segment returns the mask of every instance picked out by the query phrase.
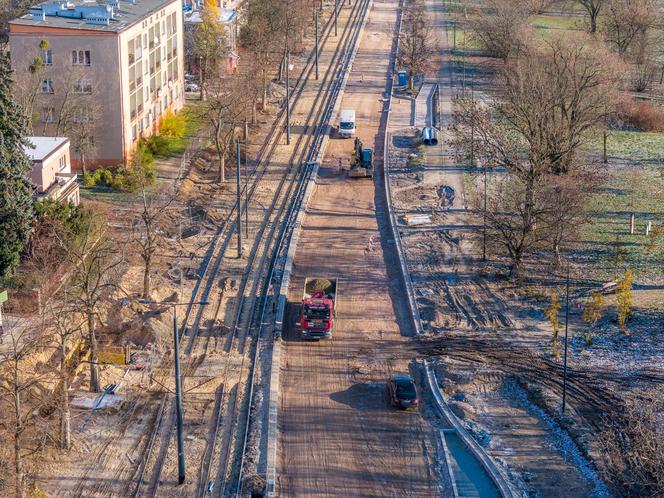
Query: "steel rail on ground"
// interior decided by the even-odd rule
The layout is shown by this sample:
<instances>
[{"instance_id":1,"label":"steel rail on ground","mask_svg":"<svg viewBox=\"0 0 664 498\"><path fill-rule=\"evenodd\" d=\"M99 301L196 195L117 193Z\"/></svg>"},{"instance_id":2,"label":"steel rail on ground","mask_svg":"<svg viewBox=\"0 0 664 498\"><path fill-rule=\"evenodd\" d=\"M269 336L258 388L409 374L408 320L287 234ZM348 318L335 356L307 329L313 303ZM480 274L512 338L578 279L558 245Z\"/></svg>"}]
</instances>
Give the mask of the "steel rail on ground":
<instances>
[{"instance_id":1,"label":"steel rail on ground","mask_svg":"<svg viewBox=\"0 0 664 498\"><path fill-rule=\"evenodd\" d=\"M207 297L221 261L233 234L235 226L231 221L234 213L237 208L237 202L235 202L230 212L216 233L199 272L200 276L192 292L192 302L196 299L203 281L208 280L203 296ZM267 169L268 161L277 145L280 138L283 134L282 119L284 114L282 109L259 153L256 166L251 173L252 182L250 187L246 183L244 188L250 188L249 192L252 196L260 180ZM167 398L165 398L160 407L155 423L155 429L149 439L146 449L146 453L139 468L138 482L131 495L138 496L155 442L157 433L163 425L163 420ZM307 62L307 66L298 80L293 98L291 102L291 106L295 105L301 95L305 85L309 79L313 70L312 60L313 52ZM185 351L188 356L192 350L198 333L198 329L201 313L200 308ZM186 325L189 320L193 307L189 305L183 321L181 341L186 332ZM224 233L227 233L221 248L217 251L218 242ZM326 34L324 40L330 36L330 21L328 21ZM156 494L156 486L147 493L151 495ZM215 263L210 268L210 262L214 259ZM170 430L166 430L166 435L170 435ZM277 139L273 139L277 130ZM274 144L268 151L270 143ZM163 465L163 460L158 466ZM156 470L157 476L160 471ZM213 256L218 253L217 258ZM218 420L222 420L219 415Z\"/></svg>"}]
</instances>

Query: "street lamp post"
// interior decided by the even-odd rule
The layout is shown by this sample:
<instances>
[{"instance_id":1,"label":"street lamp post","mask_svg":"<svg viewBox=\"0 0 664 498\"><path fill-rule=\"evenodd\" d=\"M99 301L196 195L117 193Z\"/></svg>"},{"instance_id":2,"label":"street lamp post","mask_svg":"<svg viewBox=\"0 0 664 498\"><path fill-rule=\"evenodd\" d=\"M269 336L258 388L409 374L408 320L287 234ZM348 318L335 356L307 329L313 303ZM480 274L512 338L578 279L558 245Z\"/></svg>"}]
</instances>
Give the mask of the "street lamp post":
<instances>
[{"instance_id":1,"label":"street lamp post","mask_svg":"<svg viewBox=\"0 0 664 498\"><path fill-rule=\"evenodd\" d=\"M236 141L236 181L237 203L237 244L238 258L242 258L242 227L241 182L241 174L240 170L241 166L240 147L240 141L238 138Z\"/></svg>"},{"instance_id":2,"label":"street lamp post","mask_svg":"<svg viewBox=\"0 0 664 498\"><path fill-rule=\"evenodd\" d=\"M248 191L248 150L249 142L248 121L245 116L244 127L244 161L245 189L245 239L249 240L248 239L248 222L249 214Z\"/></svg>"},{"instance_id":3,"label":"street lamp post","mask_svg":"<svg viewBox=\"0 0 664 498\"><path fill-rule=\"evenodd\" d=\"M567 363L568 341L568 329L569 307L569 297L570 275L570 265L568 259L567 264L566 292L566 296L565 328L564 351L563 387L562 404L562 413L565 414L566 402L567 378Z\"/></svg>"},{"instance_id":4,"label":"street lamp post","mask_svg":"<svg viewBox=\"0 0 664 498\"><path fill-rule=\"evenodd\" d=\"M186 476L184 445L183 420L182 386L181 383L181 374L179 348L180 339L178 330L177 307L197 304L202 306L209 303L206 301L202 301L187 303L174 303L170 302L141 300L140 304L157 305L164 305L172 307L173 311L173 332L174 352L175 374L176 417L178 461L178 484L183 484Z\"/></svg>"},{"instance_id":5,"label":"street lamp post","mask_svg":"<svg viewBox=\"0 0 664 498\"><path fill-rule=\"evenodd\" d=\"M289 55L289 50L287 47L286 52L286 108L286 144L290 145L291 138L290 119L290 89L289 74L290 70Z\"/></svg>"},{"instance_id":6,"label":"street lamp post","mask_svg":"<svg viewBox=\"0 0 664 498\"><path fill-rule=\"evenodd\" d=\"M314 11L315 36L315 79L318 80L319 78L318 51L319 51L318 42L318 9L315 8Z\"/></svg>"},{"instance_id":7,"label":"street lamp post","mask_svg":"<svg viewBox=\"0 0 664 498\"><path fill-rule=\"evenodd\" d=\"M484 180L484 197L483 228L483 255L482 257L483 261L486 261L486 253L487 231L487 168L486 163L483 164Z\"/></svg>"},{"instance_id":8,"label":"street lamp post","mask_svg":"<svg viewBox=\"0 0 664 498\"><path fill-rule=\"evenodd\" d=\"M335 14L334 21L334 36L336 37L338 34L338 0L335 0L335 11L334 16Z\"/></svg>"}]
</instances>

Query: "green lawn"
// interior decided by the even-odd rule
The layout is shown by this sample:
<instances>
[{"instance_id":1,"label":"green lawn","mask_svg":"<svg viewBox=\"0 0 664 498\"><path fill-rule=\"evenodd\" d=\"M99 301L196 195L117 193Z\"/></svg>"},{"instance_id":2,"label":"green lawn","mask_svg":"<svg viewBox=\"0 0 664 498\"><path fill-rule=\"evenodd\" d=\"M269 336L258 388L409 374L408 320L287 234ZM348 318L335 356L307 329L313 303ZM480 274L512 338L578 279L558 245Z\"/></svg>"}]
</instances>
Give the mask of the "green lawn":
<instances>
[{"instance_id":1,"label":"green lawn","mask_svg":"<svg viewBox=\"0 0 664 498\"><path fill-rule=\"evenodd\" d=\"M547 15L539 15L533 17L532 24L535 28L545 30L577 30L582 29L582 22L578 17L574 17Z\"/></svg>"},{"instance_id":2,"label":"green lawn","mask_svg":"<svg viewBox=\"0 0 664 498\"><path fill-rule=\"evenodd\" d=\"M620 269L629 266L635 270L637 282L652 282L661 280L664 250L659 239L660 247L653 249L651 238L645 235L646 224L650 220L654 228L664 222L664 178L657 168L629 168L608 173L599 192L592 196L587 206L591 222L582 229L581 239L585 242L581 245L592 249L595 253L592 263L596 270L591 273L607 280L613 278ZM635 235L629 235L630 213L636 213Z\"/></svg>"},{"instance_id":3,"label":"green lawn","mask_svg":"<svg viewBox=\"0 0 664 498\"><path fill-rule=\"evenodd\" d=\"M191 140L203 125L203 118L201 118L201 113L202 103L197 102L187 103L184 108L180 113L183 119L184 132L182 136L178 138L168 138L162 137L159 145L154 152L155 158L169 158L184 153Z\"/></svg>"},{"instance_id":4,"label":"green lawn","mask_svg":"<svg viewBox=\"0 0 664 498\"><path fill-rule=\"evenodd\" d=\"M607 142L607 153L609 157L624 160L656 165L664 165L664 134L660 133L655 133L632 131L612 131L608 133ZM588 148L593 151L601 152L603 147L602 140L602 135L597 135L591 142Z\"/></svg>"}]
</instances>

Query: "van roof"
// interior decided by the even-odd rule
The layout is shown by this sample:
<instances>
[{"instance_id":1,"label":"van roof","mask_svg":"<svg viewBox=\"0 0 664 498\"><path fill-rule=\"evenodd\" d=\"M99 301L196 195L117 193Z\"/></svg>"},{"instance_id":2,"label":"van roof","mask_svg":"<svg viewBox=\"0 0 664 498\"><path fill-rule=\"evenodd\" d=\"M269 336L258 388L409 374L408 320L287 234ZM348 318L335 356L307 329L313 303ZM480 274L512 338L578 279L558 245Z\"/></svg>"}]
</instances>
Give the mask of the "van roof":
<instances>
[{"instance_id":1,"label":"van roof","mask_svg":"<svg viewBox=\"0 0 664 498\"><path fill-rule=\"evenodd\" d=\"M340 119L343 120L354 120L355 116L355 110L349 109L345 109L340 111Z\"/></svg>"}]
</instances>

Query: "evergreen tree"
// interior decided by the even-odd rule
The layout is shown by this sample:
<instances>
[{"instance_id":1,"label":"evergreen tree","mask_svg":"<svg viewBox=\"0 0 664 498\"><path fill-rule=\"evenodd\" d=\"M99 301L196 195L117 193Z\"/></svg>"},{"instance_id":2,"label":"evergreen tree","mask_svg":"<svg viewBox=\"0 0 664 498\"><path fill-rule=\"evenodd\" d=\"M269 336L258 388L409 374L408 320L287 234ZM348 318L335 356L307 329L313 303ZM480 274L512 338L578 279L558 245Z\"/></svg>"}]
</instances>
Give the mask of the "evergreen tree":
<instances>
[{"instance_id":1,"label":"evergreen tree","mask_svg":"<svg viewBox=\"0 0 664 498\"><path fill-rule=\"evenodd\" d=\"M27 145L27 120L21 108L12 97L12 85L10 63L8 54L0 52L0 276L8 276L19 263L20 255L28 238L32 223L33 209L30 184L27 175L32 164L21 146Z\"/></svg>"}]
</instances>

